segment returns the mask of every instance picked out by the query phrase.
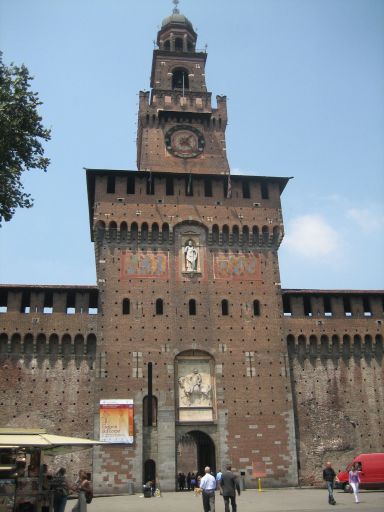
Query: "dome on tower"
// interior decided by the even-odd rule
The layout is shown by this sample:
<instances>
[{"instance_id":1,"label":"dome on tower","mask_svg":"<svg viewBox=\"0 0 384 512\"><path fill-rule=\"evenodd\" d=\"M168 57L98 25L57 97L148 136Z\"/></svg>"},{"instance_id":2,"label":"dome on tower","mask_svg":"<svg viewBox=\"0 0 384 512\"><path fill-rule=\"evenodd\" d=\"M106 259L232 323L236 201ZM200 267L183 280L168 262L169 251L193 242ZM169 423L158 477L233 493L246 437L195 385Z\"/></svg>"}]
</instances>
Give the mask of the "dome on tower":
<instances>
[{"instance_id":1,"label":"dome on tower","mask_svg":"<svg viewBox=\"0 0 384 512\"><path fill-rule=\"evenodd\" d=\"M193 28L191 23L186 16L182 14L177 10L175 9L173 13L169 16L163 19L161 26L163 28L167 25L172 23L183 24L187 25L191 28Z\"/></svg>"},{"instance_id":2,"label":"dome on tower","mask_svg":"<svg viewBox=\"0 0 384 512\"><path fill-rule=\"evenodd\" d=\"M178 0L174 1L175 7L171 15L163 19L161 27L162 29L168 25L171 24L183 24L189 26L187 27L193 30L193 28L192 23L190 22L186 16L181 13L177 7L178 3L179 3Z\"/></svg>"}]
</instances>

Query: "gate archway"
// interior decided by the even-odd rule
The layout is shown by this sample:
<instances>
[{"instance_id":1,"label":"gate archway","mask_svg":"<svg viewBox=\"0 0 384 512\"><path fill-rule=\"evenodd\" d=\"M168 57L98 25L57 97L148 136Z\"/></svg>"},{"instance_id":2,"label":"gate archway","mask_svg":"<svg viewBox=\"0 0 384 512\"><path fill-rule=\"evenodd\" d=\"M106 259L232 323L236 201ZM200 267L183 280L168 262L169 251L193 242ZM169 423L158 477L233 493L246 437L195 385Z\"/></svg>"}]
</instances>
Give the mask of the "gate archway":
<instances>
[{"instance_id":1,"label":"gate archway","mask_svg":"<svg viewBox=\"0 0 384 512\"><path fill-rule=\"evenodd\" d=\"M180 473L196 472L203 477L205 467L209 466L214 473L216 472L216 455L215 444L209 435L199 430L192 430L181 436L177 445L177 474Z\"/></svg>"},{"instance_id":2,"label":"gate archway","mask_svg":"<svg viewBox=\"0 0 384 512\"><path fill-rule=\"evenodd\" d=\"M144 464L144 468L143 483L145 483L149 481L154 481L152 482L156 483L156 464L154 460L150 459L147 459Z\"/></svg>"}]
</instances>

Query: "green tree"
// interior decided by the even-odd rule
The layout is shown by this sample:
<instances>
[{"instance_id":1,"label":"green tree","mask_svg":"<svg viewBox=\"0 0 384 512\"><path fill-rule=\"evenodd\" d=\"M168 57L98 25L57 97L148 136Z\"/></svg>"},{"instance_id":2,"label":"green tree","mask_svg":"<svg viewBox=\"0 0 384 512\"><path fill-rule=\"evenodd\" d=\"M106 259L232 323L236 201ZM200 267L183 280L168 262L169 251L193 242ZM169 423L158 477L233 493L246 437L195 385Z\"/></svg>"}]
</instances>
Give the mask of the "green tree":
<instances>
[{"instance_id":1,"label":"green tree","mask_svg":"<svg viewBox=\"0 0 384 512\"><path fill-rule=\"evenodd\" d=\"M26 66L16 66L12 63L8 67L4 63L0 52L0 227L2 222L11 220L17 207L30 208L33 204L33 199L23 191L22 174L25 170L36 169L46 170L50 162L48 158L44 157L42 142L50 139L50 130L44 128L41 117L38 112L38 108L42 103L39 99L37 94L30 89L30 83L32 79Z\"/></svg>"}]
</instances>

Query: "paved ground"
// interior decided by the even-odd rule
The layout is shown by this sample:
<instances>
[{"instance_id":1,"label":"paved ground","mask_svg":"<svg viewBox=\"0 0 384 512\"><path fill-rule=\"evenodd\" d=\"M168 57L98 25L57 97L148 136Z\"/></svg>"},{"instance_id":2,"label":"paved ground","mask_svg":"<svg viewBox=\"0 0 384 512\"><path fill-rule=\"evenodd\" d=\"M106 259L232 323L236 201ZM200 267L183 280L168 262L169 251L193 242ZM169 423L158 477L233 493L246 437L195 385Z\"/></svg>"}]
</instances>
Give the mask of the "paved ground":
<instances>
[{"instance_id":1,"label":"paved ground","mask_svg":"<svg viewBox=\"0 0 384 512\"><path fill-rule=\"evenodd\" d=\"M237 498L238 512L321 512L329 510L357 511L362 512L371 511L384 512L384 491L361 491L361 504L355 505L353 495L339 491L335 491L336 506L330 506L327 502L327 491L314 489L290 489L266 490L260 493L255 490L246 490ZM88 506L88 512L198 512L203 512L201 497L195 497L192 492L178 493L172 492L163 494L161 498L145 498L138 494L131 496L101 497L94 498L92 504ZM216 498L216 512L224 512L223 498L217 493ZM67 505L66 512L70 511L76 502L71 500Z\"/></svg>"}]
</instances>

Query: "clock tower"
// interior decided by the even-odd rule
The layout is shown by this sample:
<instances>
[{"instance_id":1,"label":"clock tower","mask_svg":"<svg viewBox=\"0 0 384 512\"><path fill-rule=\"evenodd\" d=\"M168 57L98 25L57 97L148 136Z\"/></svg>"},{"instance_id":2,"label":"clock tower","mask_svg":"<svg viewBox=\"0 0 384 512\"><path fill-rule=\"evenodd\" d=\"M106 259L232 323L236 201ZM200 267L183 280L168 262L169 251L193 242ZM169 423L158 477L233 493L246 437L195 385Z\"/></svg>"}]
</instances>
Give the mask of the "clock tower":
<instances>
[{"instance_id":1,"label":"clock tower","mask_svg":"<svg viewBox=\"0 0 384 512\"><path fill-rule=\"evenodd\" d=\"M190 21L175 7L172 14L164 19L157 37L158 49L154 49L151 76L151 92L140 92L140 103L138 116L137 161L138 170L194 173L227 174L229 170L225 146L225 132L227 121L226 96L216 96L217 108L212 108L212 94L206 90L205 67L207 55L205 51L196 49L197 35Z\"/></svg>"}]
</instances>

